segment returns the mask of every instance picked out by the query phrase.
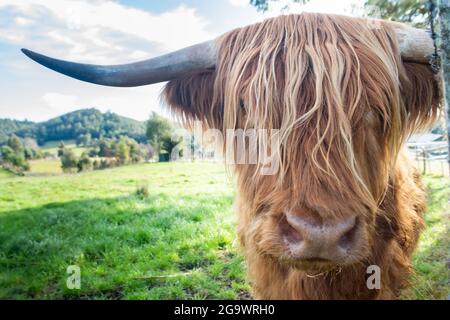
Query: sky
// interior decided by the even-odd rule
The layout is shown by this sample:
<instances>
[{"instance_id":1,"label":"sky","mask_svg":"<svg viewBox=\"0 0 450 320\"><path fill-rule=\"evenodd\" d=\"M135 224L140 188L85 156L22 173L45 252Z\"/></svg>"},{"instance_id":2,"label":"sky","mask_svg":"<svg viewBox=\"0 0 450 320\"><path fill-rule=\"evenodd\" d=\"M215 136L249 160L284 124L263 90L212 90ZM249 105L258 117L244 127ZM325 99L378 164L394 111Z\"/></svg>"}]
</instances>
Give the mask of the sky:
<instances>
[{"instance_id":1,"label":"sky","mask_svg":"<svg viewBox=\"0 0 450 320\"><path fill-rule=\"evenodd\" d=\"M145 59L200 42L212 39L234 28L257 22L269 17L287 13L306 11L355 15L361 7L361 0L313 0L305 5L295 4L287 0L271 1L269 12L261 13L249 4L249 0L76 0L0 0L0 118L11 118L20 120L43 121L77 109L94 107L104 112L111 111L138 120L146 120L152 111L165 114L159 96L165 83L132 88L114 88L94 85L76 80L49 70L30 60L21 53L20 48L26 48L57 58L79 62L102 64L115 64L133 62Z\"/></svg>"}]
</instances>

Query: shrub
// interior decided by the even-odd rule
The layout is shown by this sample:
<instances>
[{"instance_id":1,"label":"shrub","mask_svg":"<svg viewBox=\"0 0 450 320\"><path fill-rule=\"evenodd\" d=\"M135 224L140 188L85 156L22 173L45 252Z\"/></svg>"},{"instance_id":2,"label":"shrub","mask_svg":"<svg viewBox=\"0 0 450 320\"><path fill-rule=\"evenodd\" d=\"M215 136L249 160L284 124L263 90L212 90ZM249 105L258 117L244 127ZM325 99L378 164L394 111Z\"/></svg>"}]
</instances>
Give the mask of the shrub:
<instances>
[{"instance_id":1,"label":"shrub","mask_svg":"<svg viewBox=\"0 0 450 320\"><path fill-rule=\"evenodd\" d=\"M58 157L62 157L64 153L65 149L65 145L63 141L61 141L59 145L57 153Z\"/></svg>"},{"instance_id":2,"label":"shrub","mask_svg":"<svg viewBox=\"0 0 450 320\"><path fill-rule=\"evenodd\" d=\"M101 159L99 163L98 161L97 168L99 169L103 169L112 168L118 166L120 163L116 160L118 159L112 158L104 158L106 159Z\"/></svg>"},{"instance_id":3,"label":"shrub","mask_svg":"<svg viewBox=\"0 0 450 320\"><path fill-rule=\"evenodd\" d=\"M100 169L100 161L96 160L94 160L92 164L93 166L93 170L97 170Z\"/></svg>"},{"instance_id":4,"label":"shrub","mask_svg":"<svg viewBox=\"0 0 450 320\"><path fill-rule=\"evenodd\" d=\"M76 156L72 150L68 149L63 149L61 157L60 156L62 170L65 172L73 172L77 170L78 168L78 160Z\"/></svg>"},{"instance_id":5,"label":"shrub","mask_svg":"<svg viewBox=\"0 0 450 320\"><path fill-rule=\"evenodd\" d=\"M9 145L5 145L0 149L1 153L1 163L9 170L16 173L21 173L30 169L29 165L25 158L25 154L23 148L16 151L17 148L15 149Z\"/></svg>"},{"instance_id":6,"label":"shrub","mask_svg":"<svg viewBox=\"0 0 450 320\"><path fill-rule=\"evenodd\" d=\"M150 194L148 185L142 185L138 187L136 191L136 195L141 198L148 198Z\"/></svg>"},{"instance_id":7,"label":"shrub","mask_svg":"<svg viewBox=\"0 0 450 320\"><path fill-rule=\"evenodd\" d=\"M99 152L98 151L96 148L92 148L94 149L90 149L89 152L89 157L97 157Z\"/></svg>"},{"instance_id":8,"label":"shrub","mask_svg":"<svg viewBox=\"0 0 450 320\"><path fill-rule=\"evenodd\" d=\"M89 171L93 169L93 165L92 161L87 154L88 153L83 153L78 161L77 166L78 168L78 172L85 171Z\"/></svg>"},{"instance_id":9,"label":"shrub","mask_svg":"<svg viewBox=\"0 0 450 320\"><path fill-rule=\"evenodd\" d=\"M130 156L130 149L125 139L121 139L117 146L117 150L116 155L118 158L121 164L126 164L129 162Z\"/></svg>"}]
</instances>

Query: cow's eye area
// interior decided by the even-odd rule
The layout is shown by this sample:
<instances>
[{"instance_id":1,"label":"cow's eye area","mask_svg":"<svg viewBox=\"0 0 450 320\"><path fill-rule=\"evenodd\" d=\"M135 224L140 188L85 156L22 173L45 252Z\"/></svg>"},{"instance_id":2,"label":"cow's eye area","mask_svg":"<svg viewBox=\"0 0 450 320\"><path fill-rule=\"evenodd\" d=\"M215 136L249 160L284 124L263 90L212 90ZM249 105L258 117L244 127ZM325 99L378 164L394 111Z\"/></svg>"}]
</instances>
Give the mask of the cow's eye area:
<instances>
[{"instance_id":1,"label":"cow's eye area","mask_svg":"<svg viewBox=\"0 0 450 320\"><path fill-rule=\"evenodd\" d=\"M264 213L269 211L271 207L270 203L266 202L261 202L263 203L260 203L257 207L256 213L259 214Z\"/></svg>"},{"instance_id":2,"label":"cow's eye area","mask_svg":"<svg viewBox=\"0 0 450 320\"><path fill-rule=\"evenodd\" d=\"M242 112L243 111L245 114L246 112L246 107L244 102L241 98L239 101L239 106Z\"/></svg>"}]
</instances>

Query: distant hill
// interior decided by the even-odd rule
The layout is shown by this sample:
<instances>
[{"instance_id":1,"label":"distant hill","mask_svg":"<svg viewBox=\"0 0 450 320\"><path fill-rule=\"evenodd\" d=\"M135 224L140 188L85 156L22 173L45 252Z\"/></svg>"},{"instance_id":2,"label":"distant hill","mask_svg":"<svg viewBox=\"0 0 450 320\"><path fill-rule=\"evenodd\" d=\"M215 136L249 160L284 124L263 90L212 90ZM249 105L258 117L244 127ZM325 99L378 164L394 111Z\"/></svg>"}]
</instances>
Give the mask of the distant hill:
<instances>
[{"instance_id":1,"label":"distant hill","mask_svg":"<svg viewBox=\"0 0 450 320\"><path fill-rule=\"evenodd\" d=\"M0 145L4 143L12 133L22 138L29 137L34 138L41 145L49 141L55 141L75 139L82 135L90 134L93 139L102 137L109 138L117 137L122 135L130 137L140 142L146 141L145 132L145 123L109 112L103 113L94 108L89 108L67 113L47 121L38 123L26 121L21 121L6 119L0 119Z\"/></svg>"},{"instance_id":2,"label":"distant hill","mask_svg":"<svg viewBox=\"0 0 450 320\"><path fill-rule=\"evenodd\" d=\"M34 129L36 125L36 123L28 121L23 121L7 119L0 119L0 145L6 142L6 141L11 134L14 133L21 131L24 132L28 131L33 132Z\"/></svg>"}]
</instances>

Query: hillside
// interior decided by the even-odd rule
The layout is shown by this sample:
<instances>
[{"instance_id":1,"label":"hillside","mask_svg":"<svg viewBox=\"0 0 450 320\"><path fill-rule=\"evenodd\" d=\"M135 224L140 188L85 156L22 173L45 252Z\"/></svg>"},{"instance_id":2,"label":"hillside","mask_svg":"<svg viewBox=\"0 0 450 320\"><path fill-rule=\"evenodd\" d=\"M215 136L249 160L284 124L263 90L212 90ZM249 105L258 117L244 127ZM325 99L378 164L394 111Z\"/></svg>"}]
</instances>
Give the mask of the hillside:
<instances>
[{"instance_id":1,"label":"hillside","mask_svg":"<svg viewBox=\"0 0 450 320\"><path fill-rule=\"evenodd\" d=\"M32 134L36 125L36 123L29 121L23 121L8 119L0 119L0 145L6 142L9 136L13 133L19 132L20 131L24 133L28 131Z\"/></svg>"},{"instance_id":2,"label":"hillside","mask_svg":"<svg viewBox=\"0 0 450 320\"><path fill-rule=\"evenodd\" d=\"M36 139L40 145L44 144L49 141L55 141L76 139L82 135L90 134L93 139L103 137L110 138L125 135L130 137L140 142L145 141L145 123L128 118L109 112L103 113L93 107L88 109L82 109L62 115L44 122L36 123L31 122L6 119L0 119L0 144L4 143L10 134L14 133L21 138L30 137Z\"/></svg>"}]
</instances>

